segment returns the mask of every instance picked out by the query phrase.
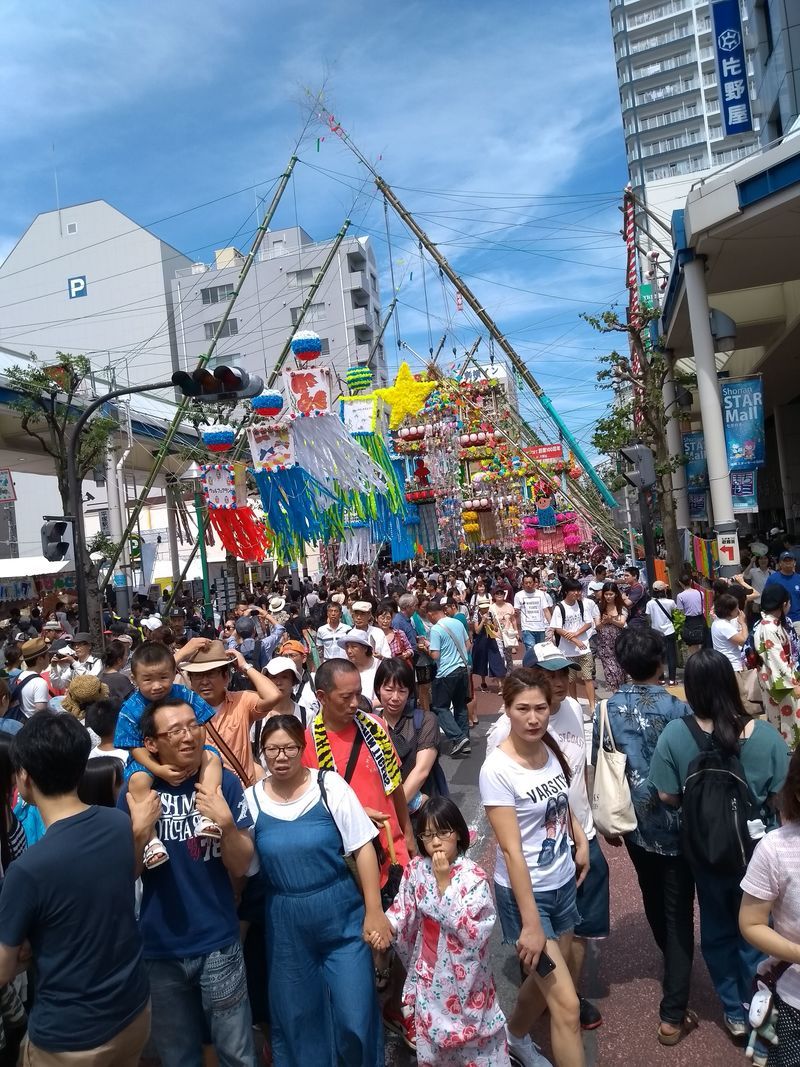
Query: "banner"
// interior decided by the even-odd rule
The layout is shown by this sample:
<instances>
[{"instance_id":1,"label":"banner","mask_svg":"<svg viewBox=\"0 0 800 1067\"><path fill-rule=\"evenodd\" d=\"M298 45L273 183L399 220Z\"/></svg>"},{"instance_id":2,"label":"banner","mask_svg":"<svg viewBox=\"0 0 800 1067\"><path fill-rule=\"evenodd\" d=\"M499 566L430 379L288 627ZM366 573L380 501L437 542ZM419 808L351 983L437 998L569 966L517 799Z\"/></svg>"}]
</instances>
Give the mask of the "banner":
<instances>
[{"instance_id":1,"label":"banner","mask_svg":"<svg viewBox=\"0 0 800 1067\"><path fill-rule=\"evenodd\" d=\"M540 462L545 461L558 461L563 459L563 451L561 443L556 443L537 446L532 446L522 449L523 453L532 459Z\"/></svg>"},{"instance_id":2,"label":"banner","mask_svg":"<svg viewBox=\"0 0 800 1067\"><path fill-rule=\"evenodd\" d=\"M739 0L712 0L711 10L721 110L725 135L729 136L754 130L748 84L748 77L740 11Z\"/></svg>"},{"instance_id":3,"label":"banner","mask_svg":"<svg viewBox=\"0 0 800 1067\"><path fill-rule=\"evenodd\" d=\"M260 424L249 427L247 431L249 445L254 467L270 471L294 466L295 462L294 448L290 432L290 426L286 423L276 424Z\"/></svg>"},{"instance_id":4,"label":"banner","mask_svg":"<svg viewBox=\"0 0 800 1067\"><path fill-rule=\"evenodd\" d=\"M707 489L709 485L704 436L702 431L694 431L682 434L683 451L687 458L687 462L685 468L687 489L692 490Z\"/></svg>"},{"instance_id":5,"label":"banner","mask_svg":"<svg viewBox=\"0 0 800 1067\"><path fill-rule=\"evenodd\" d=\"M704 522L708 520L707 499L707 494L705 490L699 491L689 491L687 494L688 500L689 518L690 522Z\"/></svg>"},{"instance_id":6,"label":"banner","mask_svg":"<svg viewBox=\"0 0 800 1067\"><path fill-rule=\"evenodd\" d=\"M760 375L748 378L722 380L720 384L728 464L729 470L750 470L765 465L765 440L762 384Z\"/></svg>"},{"instance_id":7,"label":"banner","mask_svg":"<svg viewBox=\"0 0 800 1067\"><path fill-rule=\"evenodd\" d=\"M757 471L753 470L746 471L733 471L730 475L732 504L734 513L745 513L758 512L757 485Z\"/></svg>"}]
</instances>

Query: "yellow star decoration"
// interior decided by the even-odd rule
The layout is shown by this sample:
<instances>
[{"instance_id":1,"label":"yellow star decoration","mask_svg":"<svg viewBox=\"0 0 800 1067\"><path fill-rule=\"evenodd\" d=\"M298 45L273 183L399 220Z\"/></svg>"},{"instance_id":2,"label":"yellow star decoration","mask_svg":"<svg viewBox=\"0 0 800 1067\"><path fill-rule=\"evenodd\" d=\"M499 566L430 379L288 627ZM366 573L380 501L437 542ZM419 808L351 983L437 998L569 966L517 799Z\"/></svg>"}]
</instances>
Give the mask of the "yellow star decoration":
<instances>
[{"instance_id":1,"label":"yellow star decoration","mask_svg":"<svg viewBox=\"0 0 800 1067\"><path fill-rule=\"evenodd\" d=\"M391 408L389 427L393 430L398 428L406 416L418 415L430 393L435 389L437 383L430 381L417 381L412 375L408 363L404 361L400 366L394 385L386 388L376 389L374 393L386 402Z\"/></svg>"}]
</instances>

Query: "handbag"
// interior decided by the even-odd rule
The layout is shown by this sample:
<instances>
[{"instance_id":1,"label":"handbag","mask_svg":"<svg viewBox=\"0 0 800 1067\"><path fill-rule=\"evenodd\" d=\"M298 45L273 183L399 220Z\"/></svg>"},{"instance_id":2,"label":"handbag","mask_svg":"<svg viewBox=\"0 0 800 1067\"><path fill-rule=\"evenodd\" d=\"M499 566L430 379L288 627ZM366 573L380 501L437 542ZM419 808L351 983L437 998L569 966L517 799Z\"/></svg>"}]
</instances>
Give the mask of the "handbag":
<instances>
[{"instance_id":1,"label":"handbag","mask_svg":"<svg viewBox=\"0 0 800 1067\"><path fill-rule=\"evenodd\" d=\"M632 802L630 790L626 775L627 756L616 749L608 720L607 700L601 700L599 709L600 728L591 806L595 827L605 837L617 837L631 832L638 826ZM607 752L604 747L604 739L607 734L612 750Z\"/></svg>"},{"instance_id":2,"label":"handbag","mask_svg":"<svg viewBox=\"0 0 800 1067\"><path fill-rule=\"evenodd\" d=\"M436 662L427 651L419 648L415 656L414 665L416 682L421 685L431 683L435 677L437 666Z\"/></svg>"}]
</instances>

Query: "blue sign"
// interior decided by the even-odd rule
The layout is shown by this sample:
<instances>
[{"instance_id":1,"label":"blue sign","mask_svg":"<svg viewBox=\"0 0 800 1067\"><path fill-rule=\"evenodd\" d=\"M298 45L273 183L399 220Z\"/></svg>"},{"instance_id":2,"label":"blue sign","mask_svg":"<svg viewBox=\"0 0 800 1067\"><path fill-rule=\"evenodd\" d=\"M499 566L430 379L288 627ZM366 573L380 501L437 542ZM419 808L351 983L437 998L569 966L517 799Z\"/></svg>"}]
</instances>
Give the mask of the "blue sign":
<instances>
[{"instance_id":1,"label":"blue sign","mask_svg":"<svg viewBox=\"0 0 800 1067\"><path fill-rule=\"evenodd\" d=\"M687 459L685 467L687 490L705 490L709 486L704 436L701 430L682 434L683 449Z\"/></svg>"},{"instance_id":2,"label":"blue sign","mask_svg":"<svg viewBox=\"0 0 800 1067\"><path fill-rule=\"evenodd\" d=\"M707 506L707 494L705 490L701 491L689 491L687 495L688 499L689 515L690 522L706 522L708 517Z\"/></svg>"},{"instance_id":3,"label":"blue sign","mask_svg":"<svg viewBox=\"0 0 800 1067\"><path fill-rule=\"evenodd\" d=\"M68 291L69 299L73 299L79 297L86 297L88 289L87 286L86 276L75 276L68 279Z\"/></svg>"},{"instance_id":4,"label":"blue sign","mask_svg":"<svg viewBox=\"0 0 800 1067\"><path fill-rule=\"evenodd\" d=\"M739 0L712 0L711 8L719 89L720 107L726 136L753 131L752 112L748 84L747 69L739 4Z\"/></svg>"},{"instance_id":5,"label":"blue sign","mask_svg":"<svg viewBox=\"0 0 800 1067\"><path fill-rule=\"evenodd\" d=\"M720 384L728 465L730 471L750 470L765 465L765 440L762 385L760 375L751 378L722 380Z\"/></svg>"},{"instance_id":6,"label":"blue sign","mask_svg":"<svg viewBox=\"0 0 800 1067\"><path fill-rule=\"evenodd\" d=\"M757 471L753 470L731 471L730 478L733 509L734 513L753 512L758 512L757 485Z\"/></svg>"}]
</instances>

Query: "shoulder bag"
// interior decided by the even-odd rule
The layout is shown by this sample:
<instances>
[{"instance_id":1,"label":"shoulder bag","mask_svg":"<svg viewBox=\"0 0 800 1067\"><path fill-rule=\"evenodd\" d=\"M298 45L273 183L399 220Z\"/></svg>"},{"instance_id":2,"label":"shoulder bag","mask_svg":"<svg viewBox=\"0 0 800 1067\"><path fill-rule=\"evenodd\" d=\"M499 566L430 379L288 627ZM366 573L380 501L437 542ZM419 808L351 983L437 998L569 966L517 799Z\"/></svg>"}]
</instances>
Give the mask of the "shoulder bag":
<instances>
[{"instance_id":1,"label":"shoulder bag","mask_svg":"<svg viewBox=\"0 0 800 1067\"><path fill-rule=\"evenodd\" d=\"M602 700L599 706L600 728L591 806L593 819L597 830L606 837L615 837L627 834L636 829L637 823L626 773L627 756L616 749L608 720L607 700ZM606 733L611 745L611 752L604 750L604 740Z\"/></svg>"}]
</instances>

